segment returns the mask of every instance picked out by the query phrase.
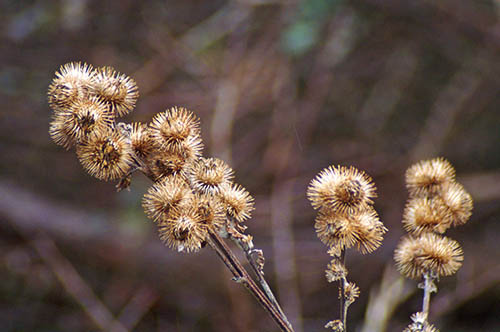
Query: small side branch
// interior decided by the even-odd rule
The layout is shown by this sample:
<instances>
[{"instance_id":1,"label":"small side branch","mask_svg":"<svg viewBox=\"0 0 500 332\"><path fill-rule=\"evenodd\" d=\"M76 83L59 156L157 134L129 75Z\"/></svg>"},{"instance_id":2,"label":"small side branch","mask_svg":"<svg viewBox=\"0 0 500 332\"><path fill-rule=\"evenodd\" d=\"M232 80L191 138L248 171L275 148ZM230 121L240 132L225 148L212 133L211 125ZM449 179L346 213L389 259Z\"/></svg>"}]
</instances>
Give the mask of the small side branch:
<instances>
[{"instance_id":1,"label":"small side branch","mask_svg":"<svg viewBox=\"0 0 500 332\"><path fill-rule=\"evenodd\" d=\"M282 314L277 310L273 304L253 280L245 269L217 233L211 231L207 239L208 244L213 248L234 276L234 280L244 285L247 289L257 300L270 315L283 332L293 332L293 330Z\"/></svg>"}]
</instances>

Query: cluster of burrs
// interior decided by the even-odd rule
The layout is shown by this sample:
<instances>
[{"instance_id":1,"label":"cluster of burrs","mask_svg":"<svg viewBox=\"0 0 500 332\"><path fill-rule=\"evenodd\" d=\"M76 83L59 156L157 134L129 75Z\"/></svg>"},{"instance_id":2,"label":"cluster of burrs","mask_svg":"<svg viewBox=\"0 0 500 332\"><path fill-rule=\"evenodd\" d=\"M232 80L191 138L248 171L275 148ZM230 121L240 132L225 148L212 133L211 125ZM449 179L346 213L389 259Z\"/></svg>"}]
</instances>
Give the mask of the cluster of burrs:
<instances>
[{"instance_id":1,"label":"cluster of burrs","mask_svg":"<svg viewBox=\"0 0 500 332\"><path fill-rule=\"evenodd\" d=\"M380 246L384 235L387 231L374 208L372 199L376 197L376 189L370 176L354 167L330 166L319 173L311 182L307 191L307 195L314 209L319 209L318 215L315 220L315 227L317 235L322 242L329 247L328 252L332 258L326 269L326 279L330 282L339 281L340 319L328 322L325 327L338 331L346 331L346 323L347 309L359 295L359 289L353 282L347 281L347 269L345 265L345 250L352 247L364 254L372 252Z\"/></svg>"},{"instance_id":2,"label":"cluster of burrs","mask_svg":"<svg viewBox=\"0 0 500 332\"><path fill-rule=\"evenodd\" d=\"M116 122L118 118L134 110L138 95L137 84L128 76L118 73L111 67L96 68L79 62L73 62L62 66L51 83L48 92L48 100L53 113L49 133L53 140L67 149L76 148L76 154L84 169L90 174L101 180L119 180L117 190L129 188L132 174L137 171L142 172L154 183L143 197L143 207L147 216L157 224L160 237L170 248L185 252L196 252L207 244L217 253L234 276L234 280L244 285L267 311L283 331L294 331L280 307L264 277L264 257L261 250L254 248L251 235L245 234L246 226L242 223L249 218L254 207L253 199L246 189L234 182L234 172L222 159L202 157L202 143L199 118L193 112L181 107L174 107L155 115L150 123L132 123ZM244 253L260 286L254 280L221 238L233 240Z\"/></svg>"},{"instance_id":3,"label":"cluster of burrs","mask_svg":"<svg viewBox=\"0 0 500 332\"><path fill-rule=\"evenodd\" d=\"M407 278L423 280L419 287L424 289L423 310L412 315L412 323L406 328L404 332L433 332L438 330L428 322L430 294L437 291L435 282L439 277L452 275L461 267L463 259L463 252L458 242L442 235L450 227L465 224L471 216L473 204L471 196L467 193L463 186L455 181L455 170L449 162L441 157L429 160L422 161L415 164L406 171L406 185L409 192L409 197L403 215L403 223L405 230L410 234L403 238L396 248L394 256L398 270Z\"/></svg>"},{"instance_id":4,"label":"cluster of burrs","mask_svg":"<svg viewBox=\"0 0 500 332\"><path fill-rule=\"evenodd\" d=\"M133 171L141 171L155 183L144 196L143 205L146 215L156 222L161 237L167 245L180 251L190 252L199 250L204 244L209 232L217 232L225 237L232 236L251 246L251 237L243 234L245 227L241 223L250 217L253 206L253 199L243 187L233 182L234 172L224 161L216 158L206 158L201 155L203 147L200 132L200 121L192 112L184 108L174 107L155 115L150 124L138 123L127 124L116 120L134 109L138 96L138 88L133 80L110 67L94 68L90 65L72 62L61 67L48 90L48 98L53 114L49 132L53 140L67 149L75 147L77 156L84 169L90 174L101 180L119 180L118 189L128 188Z\"/></svg>"}]
</instances>

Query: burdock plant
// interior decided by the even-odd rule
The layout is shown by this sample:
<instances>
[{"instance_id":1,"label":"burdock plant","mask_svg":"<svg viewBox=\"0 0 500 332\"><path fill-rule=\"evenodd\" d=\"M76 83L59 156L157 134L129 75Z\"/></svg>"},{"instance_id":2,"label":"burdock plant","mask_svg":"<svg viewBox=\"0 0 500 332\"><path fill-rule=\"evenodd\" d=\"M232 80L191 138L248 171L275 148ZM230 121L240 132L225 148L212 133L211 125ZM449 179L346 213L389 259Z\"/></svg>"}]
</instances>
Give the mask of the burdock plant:
<instances>
[{"instance_id":1,"label":"burdock plant","mask_svg":"<svg viewBox=\"0 0 500 332\"><path fill-rule=\"evenodd\" d=\"M129 188L133 172L143 172L153 183L144 196L142 203L145 213L157 226L160 238L169 247L177 251L189 253L198 251L207 245L213 249L233 274L234 280L243 285L251 292L284 332L293 330L266 281L263 274L264 258L262 251L254 247L252 237L246 233L245 221L249 219L254 208L253 198L244 187L234 182L234 171L223 160L202 156L203 145L200 130L200 120L193 112L181 107L173 107L155 115L150 123L123 123L116 120L134 110L139 94L135 81L109 67L94 68L90 65L78 62L62 65L48 89L48 101L53 113L49 133L55 143L67 149L75 148L78 159L85 170L91 175L101 180L118 180L117 190ZM223 240L231 239L242 249L255 274L253 279Z\"/></svg>"},{"instance_id":2,"label":"burdock plant","mask_svg":"<svg viewBox=\"0 0 500 332\"><path fill-rule=\"evenodd\" d=\"M437 292L436 282L440 277L453 275L461 267L463 259L463 252L458 242L442 235L451 226L463 225L470 218L472 211L472 198L455 179L455 170L449 162L442 158L436 158L417 163L409 168L406 173L406 183L409 194L409 198L403 214L403 225L409 235L404 237L396 248L394 256L398 270L407 278L422 280L418 287L424 290L422 310L411 315L412 323L403 331L408 332L432 332L438 330L428 322L431 292Z\"/></svg>"},{"instance_id":3,"label":"burdock plant","mask_svg":"<svg viewBox=\"0 0 500 332\"><path fill-rule=\"evenodd\" d=\"M332 258L325 271L327 282L339 281L340 318L327 323L325 327L338 331L347 331L347 315L348 307L356 300L360 292L355 283L347 280L348 271L346 267L346 249L353 247L363 254L370 253L379 247L387 230L379 218L377 213L373 207L373 200L376 196L376 189L370 176L354 167L336 166L330 166L319 173L311 182L307 191L307 195L313 207L319 211L314 224L318 238L329 248L328 253Z\"/></svg>"}]
</instances>

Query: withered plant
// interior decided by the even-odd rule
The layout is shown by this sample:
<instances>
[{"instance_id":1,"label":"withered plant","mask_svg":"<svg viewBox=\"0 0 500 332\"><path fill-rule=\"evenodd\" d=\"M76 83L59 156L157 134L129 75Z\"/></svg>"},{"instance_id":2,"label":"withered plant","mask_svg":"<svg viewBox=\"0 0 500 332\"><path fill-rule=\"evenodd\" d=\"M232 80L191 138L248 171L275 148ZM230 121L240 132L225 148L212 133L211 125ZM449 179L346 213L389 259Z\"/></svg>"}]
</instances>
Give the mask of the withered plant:
<instances>
[{"instance_id":1,"label":"withered plant","mask_svg":"<svg viewBox=\"0 0 500 332\"><path fill-rule=\"evenodd\" d=\"M90 65L78 62L62 65L48 89L48 101L53 113L49 133L55 143L67 149L75 148L80 163L89 174L101 180L118 180L117 190L121 190L130 187L132 173L140 172L147 176L153 183L144 196L142 204L146 215L156 224L160 237L167 246L180 252L196 252L207 245L215 251L232 273L235 281L244 285L267 311L282 331L293 331L291 326L263 276L264 258L262 251L254 247L251 235L246 234L245 221L249 219L254 208L253 198L244 187L234 182L234 171L223 160L202 156L203 145L200 133L200 121L194 113L182 107L173 107L155 115L150 124L117 122L118 118L132 111L135 107L139 92L135 81L110 67L94 68ZM253 271L253 278L235 256L223 239L231 239L243 251Z\"/></svg>"},{"instance_id":2,"label":"withered plant","mask_svg":"<svg viewBox=\"0 0 500 332\"><path fill-rule=\"evenodd\" d=\"M380 246L387 229L379 219L378 215L373 206L373 200L376 196L376 189L370 176L354 167L330 166L319 173L311 182L307 191L307 195L314 209L319 210L314 224L318 238L329 248L328 253L332 258L325 271L327 282L339 281L340 318L327 323L325 327L339 332L347 330L347 315L348 307L356 300L360 292L356 284L347 280L348 271L346 265L346 249L353 247L363 254L371 253Z\"/></svg>"},{"instance_id":3,"label":"withered plant","mask_svg":"<svg viewBox=\"0 0 500 332\"><path fill-rule=\"evenodd\" d=\"M433 325L428 322L431 292L437 292L436 283L440 277L453 275L461 267L463 259L463 252L458 242L442 235L450 227L465 224L471 216L473 204L471 197L461 185L455 179L455 170L449 162L441 157L429 160L422 161L415 164L406 171L406 183L409 193L409 197L403 215L403 226L409 234L402 238L395 251L394 256L398 270L407 278L422 280L418 287L424 290L422 310L411 315L412 322L403 332L431 332L438 331Z\"/></svg>"}]
</instances>

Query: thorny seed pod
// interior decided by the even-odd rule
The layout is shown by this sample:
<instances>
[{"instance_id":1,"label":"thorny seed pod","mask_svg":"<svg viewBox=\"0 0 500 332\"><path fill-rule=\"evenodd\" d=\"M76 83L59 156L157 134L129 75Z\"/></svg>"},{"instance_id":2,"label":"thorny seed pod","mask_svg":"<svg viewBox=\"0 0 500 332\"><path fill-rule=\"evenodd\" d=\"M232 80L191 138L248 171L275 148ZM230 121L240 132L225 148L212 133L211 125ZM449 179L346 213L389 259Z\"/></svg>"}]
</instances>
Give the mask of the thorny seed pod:
<instances>
[{"instance_id":1,"label":"thorny seed pod","mask_svg":"<svg viewBox=\"0 0 500 332\"><path fill-rule=\"evenodd\" d=\"M461 267L463 259L463 252L458 242L446 237L443 237L433 233L425 233L418 237L405 237L397 246L394 257L398 270L405 276L409 278L416 279L421 278L424 273L433 273L438 276L448 276L454 274Z\"/></svg>"},{"instance_id":2,"label":"thorny seed pod","mask_svg":"<svg viewBox=\"0 0 500 332\"><path fill-rule=\"evenodd\" d=\"M91 87L91 93L99 97L108 104L117 117L124 116L134 109L137 100L139 96L138 88L134 80L126 75L118 73L111 67L105 67L97 68L94 74L95 78L95 82Z\"/></svg>"},{"instance_id":3,"label":"thorny seed pod","mask_svg":"<svg viewBox=\"0 0 500 332\"><path fill-rule=\"evenodd\" d=\"M370 177L365 173L351 166L349 168L342 166L335 167L331 166L322 171L311 182L307 191L307 195L312 205L316 209L326 209L343 214L350 214L362 210L373 203L372 198L376 197L375 187Z\"/></svg>"},{"instance_id":4,"label":"thorny seed pod","mask_svg":"<svg viewBox=\"0 0 500 332\"><path fill-rule=\"evenodd\" d=\"M403 214L403 224L406 231L418 235L425 232L434 232L442 234L451 226L451 215L442 200L438 197L433 198L421 197L414 197L408 201Z\"/></svg>"},{"instance_id":5,"label":"thorny seed pod","mask_svg":"<svg viewBox=\"0 0 500 332\"><path fill-rule=\"evenodd\" d=\"M155 148L154 144L149 134L149 130L147 124L137 123L132 123L130 136L131 144L133 150L136 156L145 161L151 154Z\"/></svg>"},{"instance_id":6,"label":"thorny seed pod","mask_svg":"<svg viewBox=\"0 0 500 332\"><path fill-rule=\"evenodd\" d=\"M156 222L166 221L171 210L182 202L187 200L192 195L190 189L185 181L180 177L173 176L175 177L168 177L156 183L148 189L148 192L144 195L142 204L146 215L151 219Z\"/></svg>"},{"instance_id":7,"label":"thorny seed pod","mask_svg":"<svg viewBox=\"0 0 500 332\"><path fill-rule=\"evenodd\" d=\"M161 113L155 115L150 125L150 133L155 142L164 150L182 154L189 159L194 159L200 155L203 147L200 135L199 120L192 112L184 108L173 107Z\"/></svg>"},{"instance_id":8,"label":"thorny seed pod","mask_svg":"<svg viewBox=\"0 0 500 332\"><path fill-rule=\"evenodd\" d=\"M383 239L383 235L387 232L387 229L380 220L376 212L373 208L369 208L354 215L354 220L356 220L355 227L356 228L355 233L358 240L356 244L357 250L364 254L370 253L374 251L380 246Z\"/></svg>"},{"instance_id":9,"label":"thorny seed pod","mask_svg":"<svg viewBox=\"0 0 500 332\"><path fill-rule=\"evenodd\" d=\"M48 101L51 108L55 111L63 110L69 107L78 100L86 97L89 89L94 83L94 76L92 66L85 63L77 62L70 62L60 67L60 68L55 74L56 76L51 83L48 89Z\"/></svg>"},{"instance_id":10,"label":"thorny seed pod","mask_svg":"<svg viewBox=\"0 0 500 332\"><path fill-rule=\"evenodd\" d=\"M71 128L67 126L67 116L60 112L55 114L54 113L49 129L49 134L52 140L58 145L63 146L67 151L76 144L76 142L70 132Z\"/></svg>"},{"instance_id":11,"label":"thorny seed pod","mask_svg":"<svg viewBox=\"0 0 500 332\"><path fill-rule=\"evenodd\" d=\"M427 316L425 313L421 312L417 312L417 313L412 314L411 318L413 322L406 328L402 331L405 332L438 332L440 331L433 326L433 325L428 323L427 320Z\"/></svg>"},{"instance_id":12,"label":"thorny seed pod","mask_svg":"<svg viewBox=\"0 0 500 332\"><path fill-rule=\"evenodd\" d=\"M229 184L224 184L220 186L219 196L224 204L225 205L227 214L235 219L239 222L243 222L251 217L251 213L254 209L254 199L245 188L240 185L235 183Z\"/></svg>"},{"instance_id":13,"label":"thorny seed pod","mask_svg":"<svg viewBox=\"0 0 500 332\"><path fill-rule=\"evenodd\" d=\"M220 199L212 195L200 194L195 194L192 198L190 204L197 207L198 211L203 223L204 223L210 228L214 230L218 230L225 224L226 218L224 206Z\"/></svg>"},{"instance_id":14,"label":"thorny seed pod","mask_svg":"<svg viewBox=\"0 0 500 332\"><path fill-rule=\"evenodd\" d=\"M461 184L457 183L449 183L443 187L441 198L444 203L447 207L450 214L453 225L456 226L465 224L469 219L472 214L473 205L473 201L471 196L464 188Z\"/></svg>"},{"instance_id":15,"label":"thorny seed pod","mask_svg":"<svg viewBox=\"0 0 500 332\"><path fill-rule=\"evenodd\" d=\"M327 211L320 210L316 218L315 227L318 237L322 242L331 247L348 248L356 246L359 251L364 254L371 252L379 247L383 239L383 235L387 230L380 221L374 209L370 208L348 216L340 215Z\"/></svg>"},{"instance_id":16,"label":"thorny seed pod","mask_svg":"<svg viewBox=\"0 0 500 332\"><path fill-rule=\"evenodd\" d=\"M202 246L208 234L208 228L198 210L198 206L194 205L181 204L170 210L167 220L158 224L160 237L169 247L178 250L176 251L194 252L198 251Z\"/></svg>"},{"instance_id":17,"label":"thorny seed pod","mask_svg":"<svg viewBox=\"0 0 500 332\"><path fill-rule=\"evenodd\" d=\"M327 265L327 269L325 271L326 278L329 283L333 282L341 279L346 277L348 273L347 269L343 263L339 261L340 260L335 258L331 260L331 262Z\"/></svg>"},{"instance_id":18,"label":"thorny seed pod","mask_svg":"<svg viewBox=\"0 0 500 332\"><path fill-rule=\"evenodd\" d=\"M76 153L84 169L90 174L101 180L113 180L125 176L129 170L130 166L133 162L131 155L131 148L122 135L115 131L106 131L92 132L87 139L77 145Z\"/></svg>"},{"instance_id":19,"label":"thorny seed pod","mask_svg":"<svg viewBox=\"0 0 500 332\"><path fill-rule=\"evenodd\" d=\"M332 329L335 332L345 332L344 330L343 323L339 320L332 320L334 321L330 321L323 327L328 328Z\"/></svg>"},{"instance_id":20,"label":"thorny seed pod","mask_svg":"<svg viewBox=\"0 0 500 332\"><path fill-rule=\"evenodd\" d=\"M216 158L205 158L201 157L189 166L188 177L193 189L201 193L219 194L221 186L230 184L234 176L234 172L223 160Z\"/></svg>"},{"instance_id":21,"label":"thorny seed pod","mask_svg":"<svg viewBox=\"0 0 500 332\"><path fill-rule=\"evenodd\" d=\"M146 162L154 177L158 180L166 177L175 176L180 176L185 177L187 169L189 162L181 155L177 153L167 151L163 151L153 150L146 160Z\"/></svg>"},{"instance_id":22,"label":"thorny seed pod","mask_svg":"<svg viewBox=\"0 0 500 332\"><path fill-rule=\"evenodd\" d=\"M348 217L320 210L315 220L315 225L314 225L318 238L326 245L330 247L336 247L344 249L352 247L357 241L351 221Z\"/></svg>"},{"instance_id":23,"label":"thorny seed pod","mask_svg":"<svg viewBox=\"0 0 500 332\"><path fill-rule=\"evenodd\" d=\"M64 124L72 140L77 143L86 139L93 132L98 132L110 130L113 128L114 122L114 117L105 104L96 97L91 97L89 98L75 101L66 111L61 111L60 114L64 119Z\"/></svg>"},{"instance_id":24,"label":"thorny seed pod","mask_svg":"<svg viewBox=\"0 0 500 332\"><path fill-rule=\"evenodd\" d=\"M354 302L359 297L360 291L358 286L352 282L348 282L345 286L344 290L346 305L348 306Z\"/></svg>"},{"instance_id":25,"label":"thorny seed pod","mask_svg":"<svg viewBox=\"0 0 500 332\"><path fill-rule=\"evenodd\" d=\"M435 158L430 160L421 161L408 168L405 175L407 188L411 196L415 196L423 194L429 196L433 196L440 193L443 185L455 181L455 171L452 165L448 161L443 158Z\"/></svg>"}]
</instances>

